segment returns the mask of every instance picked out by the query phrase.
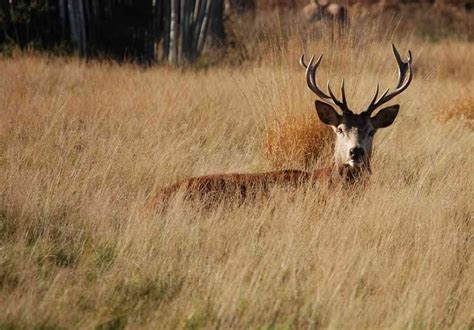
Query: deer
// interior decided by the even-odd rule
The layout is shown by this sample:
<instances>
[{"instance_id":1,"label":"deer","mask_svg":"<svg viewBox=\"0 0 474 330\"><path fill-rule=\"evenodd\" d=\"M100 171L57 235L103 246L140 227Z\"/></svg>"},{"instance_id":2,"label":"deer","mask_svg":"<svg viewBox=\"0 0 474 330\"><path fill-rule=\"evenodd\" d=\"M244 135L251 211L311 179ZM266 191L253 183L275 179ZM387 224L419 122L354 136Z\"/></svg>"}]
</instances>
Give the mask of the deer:
<instances>
[{"instance_id":1,"label":"deer","mask_svg":"<svg viewBox=\"0 0 474 330\"><path fill-rule=\"evenodd\" d=\"M156 208L178 192L182 192L185 199L201 198L205 197L210 200L219 200L227 196L237 197L240 201L259 193L268 191L271 186L284 186L297 187L308 183L312 185L342 183L350 186L355 184L371 174L371 160L374 136L378 130L390 126L394 121L398 114L400 106L396 104L383 108L373 115L374 111L407 89L413 79L412 54L409 50L407 61L403 61L396 47L392 45L393 52L398 66L398 82L393 90L388 89L379 96L379 84L377 84L375 94L366 109L359 113L355 113L348 107L343 79L341 89L341 99L337 98L331 89L329 80L327 86L328 92L324 92L317 84L317 70L323 58L322 53L317 60L312 56L309 62L305 64L304 53L300 59L300 63L305 69L306 83L309 89L318 97L324 101L316 100L315 105L318 118L322 123L331 127L335 134L335 146L332 166L311 171L307 171L290 169L259 173L240 173L218 174L187 178L159 191L151 203L152 207Z\"/></svg>"},{"instance_id":2,"label":"deer","mask_svg":"<svg viewBox=\"0 0 474 330\"><path fill-rule=\"evenodd\" d=\"M310 3L303 8L303 14L305 18L308 22L315 22L320 20L324 20L332 22L337 23L341 26L345 26L348 22L348 18L347 9L345 6L325 0L311 0Z\"/></svg>"}]
</instances>

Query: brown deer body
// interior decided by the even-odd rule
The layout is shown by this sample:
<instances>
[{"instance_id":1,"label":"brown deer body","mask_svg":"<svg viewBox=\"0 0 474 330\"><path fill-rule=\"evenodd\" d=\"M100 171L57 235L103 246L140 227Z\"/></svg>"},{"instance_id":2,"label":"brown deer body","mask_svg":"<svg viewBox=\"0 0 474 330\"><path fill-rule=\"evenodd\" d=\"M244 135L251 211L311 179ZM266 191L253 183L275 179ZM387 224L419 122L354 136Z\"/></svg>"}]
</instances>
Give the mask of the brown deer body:
<instances>
[{"instance_id":1,"label":"brown deer body","mask_svg":"<svg viewBox=\"0 0 474 330\"><path fill-rule=\"evenodd\" d=\"M284 170L261 173L247 174L232 173L230 174L219 174L189 178L178 182L161 190L152 202L153 207L157 207L179 192L183 192L183 199L205 198L207 201L220 200L227 198L234 198L241 200L254 197L261 193L266 194L272 187L279 186L297 187L303 184L310 183L315 184L324 180L328 181L333 171L329 168L325 168L310 172L298 170Z\"/></svg>"},{"instance_id":2,"label":"brown deer body","mask_svg":"<svg viewBox=\"0 0 474 330\"><path fill-rule=\"evenodd\" d=\"M211 200L219 200L227 196L236 197L243 199L254 196L261 192L265 192L275 185L296 187L302 184L324 184L345 183L354 184L362 176L371 175L370 162L373 138L376 131L392 124L396 117L399 109L398 105L390 106L379 111L375 116L371 116L372 112L377 108L405 90L412 81L413 76L411 51L407 62L402 61L398 52L393 45L393 51L398 64L399 80L394 90L389 92L388 88L379 98L379 86L377 85L376 93L366 110L357 115L348 108L343 82L341 90L342 100L338 99L332 91L328 83L328 94L322 91L316 83L316 77L317 69L322 59L322 54L315 63L313 57L307 65L302 55L300 62L306 69L306 79L308 87L319 97L339 107L342 113L340 115L329 103L316 101L316 108L319 119L325 124L331 126L336 134L334 158L334 166L327 168L319 169L312 172L296 170L287 170L250 174L219 174L189 178L161 190L151 203L153 207L157 207L177 193L182 192L185 199L191 199L195 197L204 197Z\"/></svg>"}]
</instances>

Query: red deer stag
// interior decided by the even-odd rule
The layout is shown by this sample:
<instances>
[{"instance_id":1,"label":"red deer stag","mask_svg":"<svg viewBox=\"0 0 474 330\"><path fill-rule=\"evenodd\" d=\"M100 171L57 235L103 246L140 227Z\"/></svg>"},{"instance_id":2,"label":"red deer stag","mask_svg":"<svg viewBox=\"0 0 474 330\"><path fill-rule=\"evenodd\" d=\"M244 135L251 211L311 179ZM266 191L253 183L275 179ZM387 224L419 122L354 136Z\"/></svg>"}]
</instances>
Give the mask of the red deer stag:
<instances>
[{"instance_id":1,"label":"red deer stag","mask_svg":"<svg viewBox=\"0 0 474 330\"><path fill-rule=\"evenodd\" d=\"M317 70L322 60L322 54L316 62L313 56L307 65L302 55L300 61L301 65L306 68L306 81L309 89L326 102L316 100L315 105L319 119L325 124L330 126L335 131L335 140L334 163L332 167L319 169L312 172L297 170L285 170L251 174L219 174L189 178L161 190L151 203L155 207L159 205L178 192L182 192L185 199L196 197L205 197L215 201L227 196L236 196L240 199L253 196L260 191L268 191L269 187L278 185L283 186L296 186L306 183L315 184L325 182L345 182L350 184L356 182L361 175L371 173L370 162L374 135L378 129L388 127L394 122L399 110L399 105L388 106L372 116L373 112L384 103L388 102L401 93L409 86L413 78L412 55L410 51L407 62L402 60L396 48L392 45L393 50L398 66L399 79L395 88L391 93L388 88L379 98L379 84L373 98L365 110L358 114L351 111L347 103L343 81L341 90L342 96L341 101L336 97L328 84L328 94L318 87L316 79ZM332 105L337 106L342 112L338 113Z\"/></svg>"},{"instance_id":2,"label":"red deer stag","mask_svg":"<svg viewBox=\"0 0 474 330\"><path fill-rule=\"evenodd\" d=\"M310 3L303 8L303 14L308 22L313 22L321 20L337 23L341 26L346 26L348 22L348 18L347 9L345 6L339 4L333 3L327 0L311 0Z\"/></svg>"}]
</instances>

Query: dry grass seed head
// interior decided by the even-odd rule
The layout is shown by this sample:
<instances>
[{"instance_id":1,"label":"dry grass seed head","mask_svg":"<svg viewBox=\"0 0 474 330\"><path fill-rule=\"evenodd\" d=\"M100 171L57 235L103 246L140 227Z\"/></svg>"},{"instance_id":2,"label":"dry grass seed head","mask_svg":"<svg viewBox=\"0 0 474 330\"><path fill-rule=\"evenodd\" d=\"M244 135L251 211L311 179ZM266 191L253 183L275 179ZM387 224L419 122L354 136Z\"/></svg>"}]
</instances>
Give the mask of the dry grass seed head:
<instances>
[{"instance_id":1,"label":"dry grass seed head","mask_svg":"<svg viewBox=\"0 0 474 330\"><path fill-rule=\"evenodd\" d=\"M298 114L287 114L280 118L273 119L266 129L264 143L263 147L265 158L269 160L274 167L280 168L284 167L291 168L307 168L313 164L318 160L327 156L330 149L331 149L332 133L330 129L319 122L314 116Z\"/></svg>"},{"instance_id":2,"label":"dry grass seed head","mask_svg":"<svg viewBox=\"0 0 474 330\"><path fill-rule=\"evenodd\" d=\"M442 111L439 111L437 114L438 120L443 121L452 120L454 119L459 120L463 120L469 128L474 129L474 96L467 96L452 104Z\"/></svg>"}]
</instances>

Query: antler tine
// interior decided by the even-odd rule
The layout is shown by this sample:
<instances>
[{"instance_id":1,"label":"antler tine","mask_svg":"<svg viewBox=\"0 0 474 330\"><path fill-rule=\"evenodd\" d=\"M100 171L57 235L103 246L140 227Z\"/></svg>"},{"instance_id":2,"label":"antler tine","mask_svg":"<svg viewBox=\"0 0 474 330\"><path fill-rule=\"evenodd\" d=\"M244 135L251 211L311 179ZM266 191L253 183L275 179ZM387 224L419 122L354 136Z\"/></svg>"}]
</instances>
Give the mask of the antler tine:
<instances>
[{"instance_id":1,"label":"antler tine","mask_svg":"<svg viewBox=\"0 0 474 330\"><path fill-rule=\"evenodd\" d=\"M392 42L392 51L393 51L398 64L400 65L404 64L403 60L402 60L400 55L394 44Z\"/></svg>"},{"instance_id":2,"label":"antler tine","mask_svg":"<svg viewBox=\"0 0 474 330\"><path fill-rule=\"evenodd\" d=\"M348 109L349 108L347 102L345 91L345 82L343 78L342 80L341 90L342 98L342 102L346 105L344 106Z\"/></svg>"},{"instance_id":3,"label":"antler tine","mask_svg":"<svg viewBox=\"0 0 474 330\"><path fill-rule=\"evenodd\" d=\"M314 56L312 56L309 62L306 66L306 78L308 87L318 96L323 99L330 100L331 98L318 87L316 83L316 71L322 59L322 54L318 59L314 65L313 66ZM302 64L305 64L303 58Z\"/></svg>"},{"instance_id":4,"label":"antler tine","mask_svg":"<svg viewBox=\"0 0 474 330\"><path fill-rule=\"evenodd\" d=\"M369 114L371 114L373 110L371 110L376 108L374 108L374 104L376 104L376 101L378 97L379 89L379 83L377 83L376 88L375 94L366 111L365 112Z\"/></svg>"},{"instance_id":5,"label":"antler tine","mask_svg":"<svg viewBox=\"0 0 474 330\"><path fill-rule=\"evenodd\" d=\"M310 79L314 88L322 95L317 94L321 97L324 98L330 98L327 94L322 91L317 85L316 78L316 72L322 60L323 56L323 54L321 54L310 72Z\"/></svg>"},{"instance_id":6,"label":"antler tine","mask_svg":"<svg viewBox=\"0 0 474 330\"><path fill-rule=\"evenodd\" d=\"M307 65L304 61L304 54L302 54L299 61L300 65L304 67L306 70L307 66Z\"/></svg>"},{"instance_id":7,"label":"antler tine","mask_svg":"<svg viewBox=\"0 0 474 330\"><path fill-rule=\"evenodd\" d=\"M396 88L398 88L403 84L405 76L412 59L411 53L410 49L408 52L409 54L408 59L406 63L402 60L400 55L394 44L392 44L392 49L396 59L398 67L398 72L399 80L397 85Z\"/></svg>"},{"instance_id":8,"label":"antler tine","mask_svg":"<svg viewBox=\"0 0 474 330\"><path fill-rule=\"evenodd\" d=\"M388 88L377 101L377 96L379 89L378 84L376 94L374 98L367 108L366 113L370 114L377 108L383 104L389 101L396 96L403 92L410 84L413 78L412 58L412 54L409 49L408 54L407 62L404 62L394 44L392 46L393 52L397 62L398 68L398 81L396 87L390 94ZM407 72L410 72L407 80L406 78Z\"/></svg>"},{"instance_id":9,"label":"antler tine","mask_svg":"<svg viewBox=\"0 0 474 330\"><path fill-rule=\"evenodd\" d=\"M345 94L343 90L342 92L343 94L343 102L339 101L332 91L330 87L330 83L328 80L327 84L327 88L329 92L331 98L335 105L336 104L344 113L350 112L345 101L344 100L345 99L344 94Z\"/></svg>"},{"instance_id":10,"label":"antler tine","mask_svg":"<svg viewBox=\"0 0 474 330\"><path fill-rule=\"evenodd\" d=\"M322 53L313 65L314 60L314 56L312 56L308 64L305 63L303 54L300 58L300 63L306 70L306 79L308 87L318 96L323 99L328 101L340 107L343 112L351 112L348 108L345 94L344 85L344 81L342 87L342 102L337 99L332 92L328 83L328 90L330 94L329 96L324 92L317 86L316 79L316 73L319 66L323 57Z\"/></svg>"},{"instance_id":11,"label":"antler tine","mask_svg":"<svg viewBox=\"0 0 474 330\"><path fill-rule=\"evenodd\" d=\"M319 96L324 98L324 94L323 96L320 95L321 91L315 86L314 82L313 73L316 69L318 67L314 66L313 67L314 56L315 55L313 55L310 60L308 64L307 66L306 64L306 79L308 87L315 93Z\"/></svg>"},{"instance_id":12,"label":"antler tine","mask_svg":"<svg viewBox=\"0 0 474 330\"><path fill-rule=\"evenodd\" d=\"M379 101L385 97L386 97L386 96L388 93L390 89L388 88L387 88L384 93L380 96Z\"/></svg>"}]
</instances>

